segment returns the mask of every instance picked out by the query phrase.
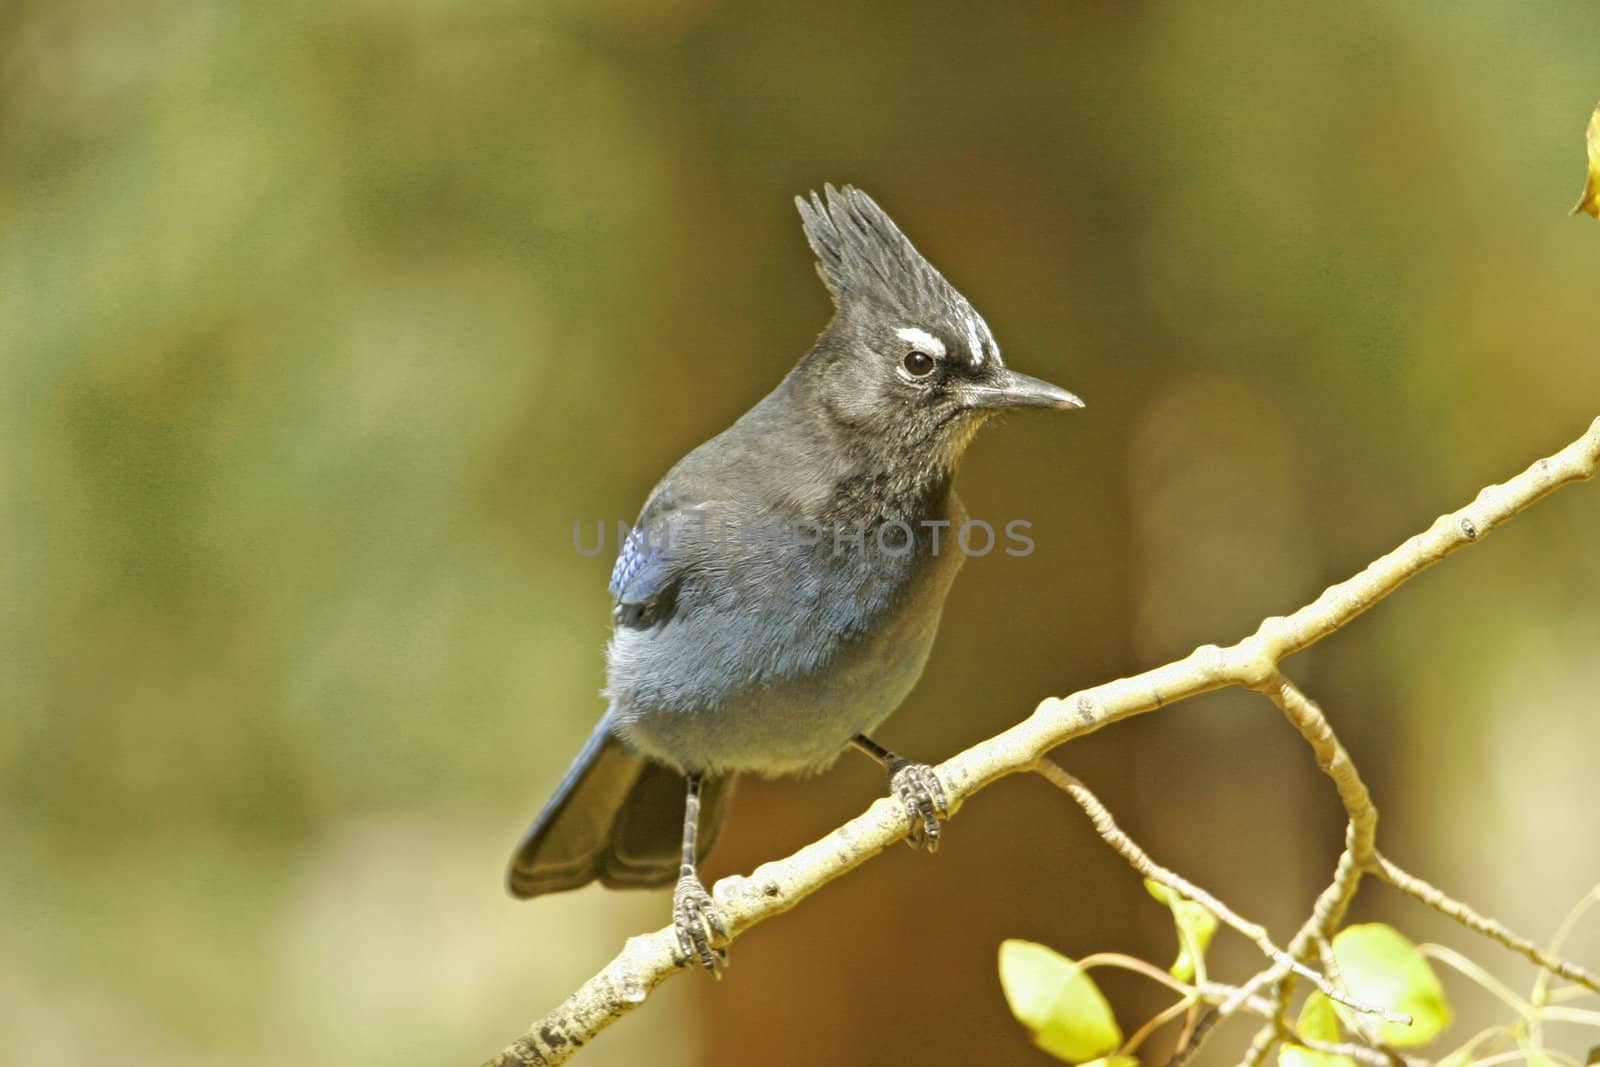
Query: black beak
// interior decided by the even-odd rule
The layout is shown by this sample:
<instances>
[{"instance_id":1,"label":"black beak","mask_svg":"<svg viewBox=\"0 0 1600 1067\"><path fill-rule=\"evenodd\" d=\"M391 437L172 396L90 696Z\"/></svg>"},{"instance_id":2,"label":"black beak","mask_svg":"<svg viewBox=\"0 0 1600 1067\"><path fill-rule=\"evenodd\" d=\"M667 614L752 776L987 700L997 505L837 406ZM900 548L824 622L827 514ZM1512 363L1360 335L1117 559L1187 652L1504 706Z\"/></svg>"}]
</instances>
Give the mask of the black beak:
<instances>
[{"instance_id":1,"label":"black beak","mask_svg":"<svg viewBox=\"0 0 1600 1067\"><path fill-rule=\"evenodd\" d=\"M1060 410L1071 410L1085 407L1084 402L1071 392L1040 379L1018 373L1007 368L1001 368L983 384L974 384L961 389L968 407L979 409L1036 408Z\"/></svg>"}]
</instances>

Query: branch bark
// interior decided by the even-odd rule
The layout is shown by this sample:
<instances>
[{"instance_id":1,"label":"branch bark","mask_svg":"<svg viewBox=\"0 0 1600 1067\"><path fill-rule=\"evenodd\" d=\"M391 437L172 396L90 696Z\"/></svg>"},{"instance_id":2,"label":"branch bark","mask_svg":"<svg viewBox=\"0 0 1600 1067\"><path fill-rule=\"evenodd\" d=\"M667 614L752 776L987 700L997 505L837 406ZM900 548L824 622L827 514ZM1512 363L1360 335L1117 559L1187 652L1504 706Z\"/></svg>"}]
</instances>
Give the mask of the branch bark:
<instances>
[{"instance_id":1,"label":"branch bark","mask_svg":"<svg viewBox=\"0 0 1600 1067\"><path fill-rule=\"evenodd\" d=\"M936 768L953 816L967 799L1002 776L1032 770L1049 750L1117 721L1232 684L1273 694L1281 661L1347 624L1420 572L1469 545L1559 487L1593 477L1600 462L1600 421L1598 417L1580 438L1504 483L1483 488L1469 505L1439 517L1431 526L1290 615L1265 619L1255 633L1230 646L1203 645L1181 660L1063 697L1044 699L1026 719L958 754ZM806 897L903 838L910 829L902 805L886 796L834 831L788 857L763 864L748 875L723 878L712 891L734 937L758 923L789 910ZM670 927L629 938L619 956L488 1063L485 1067L542 1067L562 1063L605 1028L643 1002L654 987L678 970L675 935ZM1360 868L1371 862L1370 841L1354 835L1340 863Z\"/></svg>"}]
</instances>

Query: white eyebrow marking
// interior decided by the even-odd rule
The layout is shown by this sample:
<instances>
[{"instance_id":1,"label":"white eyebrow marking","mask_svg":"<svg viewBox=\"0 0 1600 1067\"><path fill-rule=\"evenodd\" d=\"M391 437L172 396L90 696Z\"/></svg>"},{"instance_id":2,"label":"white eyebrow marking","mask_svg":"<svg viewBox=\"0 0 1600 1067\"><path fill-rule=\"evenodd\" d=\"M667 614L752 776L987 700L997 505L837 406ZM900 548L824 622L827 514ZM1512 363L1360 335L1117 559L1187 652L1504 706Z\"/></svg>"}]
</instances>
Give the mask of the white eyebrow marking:
<instances>
[{"instance_id":1,"label":"white eyebrow marking","mask_svg":"<svg viewBox=\"0 0 1600 1067\"><path fill-rule=\"evenodd\" d=\"M929 333L917 327L903 327L896 331L897 336L920 349L938 358L943 358L946 354L946 347L943 342Z\"/></svg>"},{"instance_id":2,"label":"white eyebrow marking","mask_svg":"<svg viewBox=\"0 0 1600 1067\"><path fill-rule=\"evenodd\" d=\"M965 319L973 367L977 367L982 365L984 358L984 354L977 327L975 316L968 315Z\"/></svg>"}]
</instances>

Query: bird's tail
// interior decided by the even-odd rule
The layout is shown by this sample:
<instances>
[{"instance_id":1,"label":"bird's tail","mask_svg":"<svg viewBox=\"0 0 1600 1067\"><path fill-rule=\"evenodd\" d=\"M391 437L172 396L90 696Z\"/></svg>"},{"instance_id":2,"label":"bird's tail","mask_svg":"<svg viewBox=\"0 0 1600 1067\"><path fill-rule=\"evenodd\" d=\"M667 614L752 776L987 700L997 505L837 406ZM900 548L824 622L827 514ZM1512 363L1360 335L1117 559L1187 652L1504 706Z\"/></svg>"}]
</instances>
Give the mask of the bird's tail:
<instances>
[{"instance_id":1,"label":"bird's tail","mask_svg":"<svg viewBox=\"0 0 1600 1067\"><path fill-rule=\"evenodd\" d=\"M613 888L656 887L672 883L679 876L686 787L682 774L630 752L613 731L614 716L609 712L601 720L551 798L516 847L507 874L508 890L519 899L581 887L596 879ZM708 853L720 829L733 779L726 777L703 782L697 841L698 857Z\"/></svg>"}]
</instances>

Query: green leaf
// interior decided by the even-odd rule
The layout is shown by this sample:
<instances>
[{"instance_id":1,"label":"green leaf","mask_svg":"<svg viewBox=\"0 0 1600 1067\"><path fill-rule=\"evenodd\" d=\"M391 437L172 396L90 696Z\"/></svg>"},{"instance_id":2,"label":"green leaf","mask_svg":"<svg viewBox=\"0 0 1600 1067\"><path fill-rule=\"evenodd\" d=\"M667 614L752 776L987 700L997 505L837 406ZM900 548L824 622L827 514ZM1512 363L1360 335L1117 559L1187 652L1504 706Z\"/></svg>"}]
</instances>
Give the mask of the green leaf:
<instances>
[{"instance_id":1,"label":"green leaf","mask_svg":"<svg viewBox=\"0 0 1600 1067\"><path fill-rule=\"evenodd\" d=\"M1285 1043L1280 1049L1278 1055L1278 1067L1356 1067L1354 1061L1348 1057L1314 1051L1293 1043Z\"/></svg>"},{"instance_id":2,"label":"green leaf","mask_svg":"<svg viewBox=\"0 0 1600 1067\"><path fill-rule=\"evenodd\" d=\"M1217 917L1203 906L1150 879L1144 879L1144 885L1150 895L1170 908L1173 914L1180 947L1178 957L1168 971L1181 981L1188 982L1194 979L1198 962L1207 950L1218 925Z\"/></svg>"},{"instance_id":3,"label":"green leaf","mask_svg":"<svg viewBox=\"0 0 1600 1067\"><path fill-rule=\"evenodd\" d=\"M1600 220L1600 107L1597 107L1589 122L1587 136L1588 171L1586 185L1578 203L1572 210L1572 214L1588 214Z\"/></svg>"},{"instance_id":4,"label":"green leaf","mask_svg":"<svg viewBox=\"0 0 1600 1067\"><path fill-rule=\"evenodd\" d=\"M1415 944L1387 924L1375 923L1348 927L1337 934L1332 945L1345 983L1354 999L1414 1018L1412 1024L1380 1022L1377 1030L1382 1041L1397 1048L1415 1047L1433 1040L1451 1021L1451 1012L1438 978Z\"/></svg>"},{"instance_id":5,"label":"green leaf","mask_svg":"<svg viewBox=\"0 0 1600 1067\"><path fill-rule=\"evenodd\" d=\"M1322 992L1312 992L1302 1007L1297 1022L1297 1029L1300 1035L1308 1039L1333 1043L1341 1040L1342 1033L1337 1014L1331 1001Z\"/></svg>"},{"instance_id":6,"label":"green leaf","mask_svg":"<svg viewBox=\"0 0 1600 1067\"><path fill-rule=\"evenodd\" d=\"M1045 1051L1067 1062L1081 1063L1106 1057L1122 1045L1123 1037L1106 1000L1092 981L1075 962L1045 946L1012 938L1002 943L999 952L999 975L1008 1004L1016 1018L1032 1031L1035 1043ZM1126 1057L1110 1057L1113 1062Z\"/></svg>"},{"instance_id":7,"label":"green leaf","mask_svg":"<svg viewBox=\"0 0 1600 1067\"><path fill-rule=\"evenodd\" d=\"M1312 992L1302 1007L1297 1022L1297 1030L1303 1038L1332 1043L1341 1040L1342 1032L1332 1001L1319 992ZM1297 1044L1287 1043L1280 1049L1278 1059L1279 1067L1356 1067L1351 1058L1314 1051Z\"/></svg>"}]
</instances>

